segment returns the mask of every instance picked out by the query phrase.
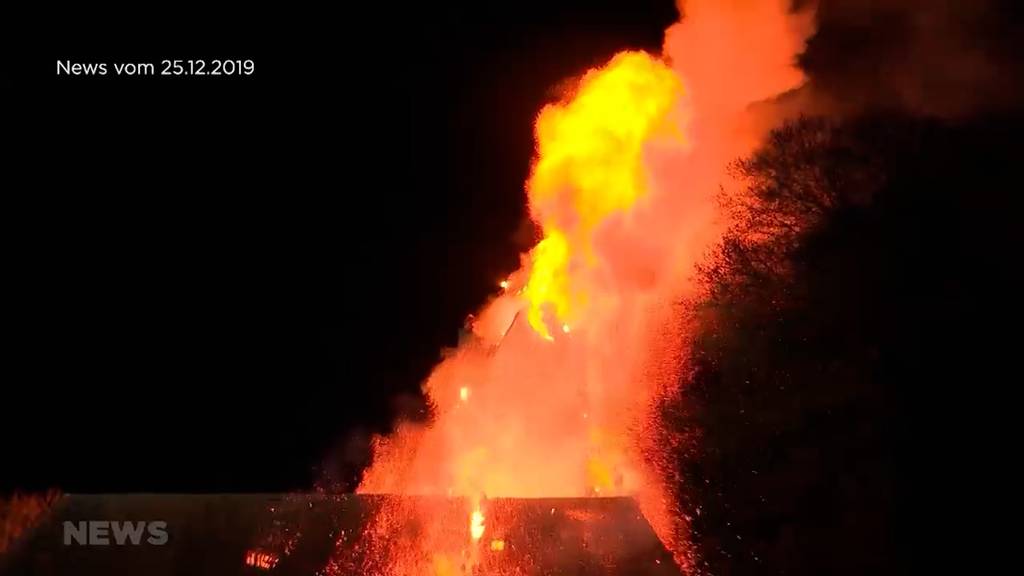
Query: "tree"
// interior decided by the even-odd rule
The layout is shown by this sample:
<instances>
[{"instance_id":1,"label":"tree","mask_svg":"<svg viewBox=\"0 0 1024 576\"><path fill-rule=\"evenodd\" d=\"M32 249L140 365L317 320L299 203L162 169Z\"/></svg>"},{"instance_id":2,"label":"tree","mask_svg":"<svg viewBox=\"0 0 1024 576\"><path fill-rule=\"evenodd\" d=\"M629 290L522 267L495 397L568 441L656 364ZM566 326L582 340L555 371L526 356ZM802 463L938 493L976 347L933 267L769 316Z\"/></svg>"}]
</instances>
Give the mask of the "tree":
<instances>
[{"instance_id":1,"label":"tree","mask_svg":"<svg viewBox=\"0 0 1024 576\"><path fill-rule=\"evenodd\" d=\"M699 311L700 327L681 394L664 412L672 427L699 430L697 455L678 455L684 481L682 498L694 509L691 537L703 567L711 574L899 574L918 562L909 545L923 533L920 514L937 504L929 466L941 463L943 430L932 407L978 369L990 348L975 339L995 322L971 314L980 303L1010 286L1008 239L1012 226L1003 180L1015 162L1010 145L1021 124L1003 119L954 124L890 114L832 121L807 117L775 131L761 149L733 167L747 187L722 201L733 222L717 250L701 270L708 294Z\"/></svg>"}]
</instances>

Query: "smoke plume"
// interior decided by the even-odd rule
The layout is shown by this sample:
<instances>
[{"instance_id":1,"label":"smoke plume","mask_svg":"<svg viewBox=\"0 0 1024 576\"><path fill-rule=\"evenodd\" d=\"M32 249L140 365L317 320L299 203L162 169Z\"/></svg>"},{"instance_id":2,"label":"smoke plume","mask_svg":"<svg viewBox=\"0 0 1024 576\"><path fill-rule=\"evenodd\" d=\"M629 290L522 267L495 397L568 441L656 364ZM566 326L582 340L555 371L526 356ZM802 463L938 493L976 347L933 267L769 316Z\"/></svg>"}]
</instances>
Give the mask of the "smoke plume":
<instances>
[{"instance_id":1,"label":"smoke plume","mask_svg":"<svg viewBox=\"0 0 1024 576\"><path fill-rule=\"evenodd\" d=\"M1022 90L1020 5L992 0L965 2L953 0L891 0L868 2L853 0L821 0L817 11L818 31L810 40L799 62L811 79L811 93L819 108L834 113L849 114L877 108L894 109L930 116L957 117L1020 106Z\"/></svg>"}]
</instances>

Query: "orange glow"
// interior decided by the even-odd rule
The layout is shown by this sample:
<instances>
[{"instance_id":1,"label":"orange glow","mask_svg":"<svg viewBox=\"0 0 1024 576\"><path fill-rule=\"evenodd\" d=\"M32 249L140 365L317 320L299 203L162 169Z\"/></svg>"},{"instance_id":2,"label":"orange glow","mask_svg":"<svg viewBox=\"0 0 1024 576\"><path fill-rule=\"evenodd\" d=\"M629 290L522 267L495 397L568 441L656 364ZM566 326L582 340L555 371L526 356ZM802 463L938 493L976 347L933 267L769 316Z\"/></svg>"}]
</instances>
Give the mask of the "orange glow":
<instances>
[{"instance_id":1,"label":"orange glow","mask_svg":"<svg viewBox=\"0 0 1024 576\"><path fill-rule=\"evenodd\" d=\"M755 147L762 131L778 118L769 106L752 104L799 85L802 77L792 66L807 29L807 15L788 15L785 0L688 0L683 11L687 18L667 30L663 56L627 51L581 76L573 89L540 111L535 124L536 156L525 189L531 217L542 234L538 243L522 257L522 266L500 283L501 290L472 317L469 336L444 356L422 386L434 409L430 425L400 422L392 435L374 439L374 463L365 471L359 492L452 496L465 500L464 508L443 519L424 512L429 532L394 553L388 573L416 576L460 573L460 568L480 561L477 550L486 528L482 497L635 496L649 522L686 572L694 572L687 544L688 511L681 508L669 446L685 446L689 439L659 426L657 401L672 394L686 365L689 312L680 303L699 299L693 271L725 226L715 196L737 185L727 177L726 166ZM383 517L378 528L386 533L389 523Z\"/></svg>"},{"instance_id":2,"label":"orange glow","mask_svg":"<svg viewBox=\"0 0 1024 576\"><path fill-rule=\"evenodd\" d=\"M33 528L44 519L45 515L60 498L62 494L54 489L45 493L33 494L23 494L16 492L9 497L0 497L0 558L17 540L21 534Z\"/></svg>"},{"instance_id":3,"label":"orange glow","mask_svg":"<svg viewBox=\"0 0 1024 576\"><path fill-rule=\"evenodd\" d=\"M245 565L265 570L270 570L275 567L279 560L277 556L268 552L257 550L250 550L246 552L245 561Z\"/></svg>"},{"instance_id":4,"label":"orange glow","mask_svg":"<svg viewBox=\"0 0 1024 576\"><path fill-rule=\"evenodd\" d=\"M491 540L490 547L491 550L497 552L503 551L505 548L505 544L504 540L499 539Z\"/></svg>"}]
</instances>

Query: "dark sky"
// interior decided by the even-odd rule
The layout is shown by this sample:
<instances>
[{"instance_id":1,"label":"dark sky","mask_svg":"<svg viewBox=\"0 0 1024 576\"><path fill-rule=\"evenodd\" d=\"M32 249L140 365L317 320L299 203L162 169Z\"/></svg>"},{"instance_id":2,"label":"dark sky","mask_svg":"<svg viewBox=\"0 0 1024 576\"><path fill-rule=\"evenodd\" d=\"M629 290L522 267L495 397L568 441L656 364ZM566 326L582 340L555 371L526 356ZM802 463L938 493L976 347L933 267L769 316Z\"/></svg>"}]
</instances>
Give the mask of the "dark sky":
<instances>
[{"instance_id":1,"label":"dark sky","mask_svg":"<svg viewBox=\"0 0 1024 576\"><path fill-rule=\"evenodd\" d=\"M4 378L0 491L57 487L69 491L235 491L301 489L313 485L319 463L335 444L359 446L368 431L386 430L396 415L421 411L417 388L443 346L454 344L464 315L474 310L517 263L525 229L522 188L532 151L532 119L558 83L624 48L659 49L663 30L678 17L672 2L536 2L443 8L384 5L338 8L322 13L280 7L200 9L181 4L117 12L62 12L50 19L49 53L39 57L41 95L14 119L24 131L12 164L27 171L18 185L24 202L13 252L26 295L14 300L12 367ZM907 107L926 114L961 116L988 106L1019 103L1019 9L995 0L976 3L821 0L821 29L802 60L820 94L844 98L847 109L870 105ZM254 59L258 73L250 78L48 78L55 60L118 61L228 57ZM358 449L345 472L357 469Z\"/></svg>"},{"instance_id":2,"label":"dark sky","mask_svg":"<svg viewBox=\"0 0 1024 576\"><path fill-rule=\"evenodd\" d=\"M557 83L627 47L659 49L663 29L677 17L672 2L564 3L555 9L538 2L490 8L454 7L438 12L389 6L340 10L329 14L189 11L70 15L53 29L53 55L38 64L50 75L54 57L84 62L233 57L254 59L258 74L251 78L57 79L38 103L28 141L37 175L30 181L25 235L17 246L29 291L14 329L19 369L5 379L4 460L0 491L57 487L67 491L217 491L309 488L319 463L335 443L360 445L361 433L386 429L396 414L419 412L418 385L443 346L454 344L461 323L517 264L525 224L522 188L532 150L532 119Z\"/></svg>"}]
</instances>

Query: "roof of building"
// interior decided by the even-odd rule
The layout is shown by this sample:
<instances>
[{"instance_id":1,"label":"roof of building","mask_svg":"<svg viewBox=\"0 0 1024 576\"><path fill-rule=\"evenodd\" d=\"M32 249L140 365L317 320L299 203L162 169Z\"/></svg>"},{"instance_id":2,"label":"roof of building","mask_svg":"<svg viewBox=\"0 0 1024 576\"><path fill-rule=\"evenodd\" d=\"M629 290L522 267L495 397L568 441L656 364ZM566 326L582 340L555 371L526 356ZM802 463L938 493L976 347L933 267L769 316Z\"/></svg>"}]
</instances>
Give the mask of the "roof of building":
<instances>
[{"instance_id":1,"label":"roof of building","mask_svg":"<svg viewBox=\"0 0 1024 576\"><path fill-rule=\"evenodd\" d=\"M408 566L429 567L428 574L510 575L519 574L677 576L681 573L631 498L492 499L479 505L478 530L471 529L471 505L466 499L372 495L139 495L68 495L61 498L47 518L0 561L0 573L41 575L179 576L225 575L368 576L374 574L403 574L411 570ZM110 522L93 529L88 522ZM161 527L167 536L161 544Z\"/></svg>"}]
</instances>

